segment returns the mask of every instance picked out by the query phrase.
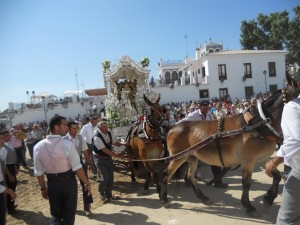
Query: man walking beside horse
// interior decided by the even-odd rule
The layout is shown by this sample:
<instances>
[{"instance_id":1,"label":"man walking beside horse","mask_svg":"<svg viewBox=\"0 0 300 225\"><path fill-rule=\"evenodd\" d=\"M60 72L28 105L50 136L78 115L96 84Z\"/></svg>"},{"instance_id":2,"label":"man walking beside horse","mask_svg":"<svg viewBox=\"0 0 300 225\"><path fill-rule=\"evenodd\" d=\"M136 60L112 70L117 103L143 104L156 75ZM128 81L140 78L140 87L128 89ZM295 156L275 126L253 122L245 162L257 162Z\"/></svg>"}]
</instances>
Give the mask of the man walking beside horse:
<instances>
[{"instance_id":1,"label":"man walking beside horse","mask_svg":"<svg viewBox=\"0 0 300 225\"><path fill-rule=\"evenodd\" d=\"M284 138L284 141L280 148L275 157L266 163L266 171L265 171L268 176L272 177L272 171L276 169L278 165L284 162L284 164L290 166L292 169L286 182L285 187L283 193L283 200L279 210L276 225L295 224L300 224L300 180L300 94L297 99L294 100L287 103L284 107L281 124L282 129ZM298 83L298 86L300 86L300 76L299 71L297 79Z\"/></svg>"}]
</instances>

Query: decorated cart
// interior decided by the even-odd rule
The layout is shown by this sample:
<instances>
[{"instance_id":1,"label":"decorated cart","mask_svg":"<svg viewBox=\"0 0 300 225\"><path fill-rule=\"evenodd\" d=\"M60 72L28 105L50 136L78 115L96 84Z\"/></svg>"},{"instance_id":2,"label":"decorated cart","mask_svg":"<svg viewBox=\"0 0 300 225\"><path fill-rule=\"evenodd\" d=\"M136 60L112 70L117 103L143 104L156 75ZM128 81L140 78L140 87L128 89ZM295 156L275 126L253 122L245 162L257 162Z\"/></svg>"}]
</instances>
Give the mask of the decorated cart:
<instances>
[{"instance_id":1,"label":"decorated cart","mask_svg":"<svg viewBox=\"0 0 300 225\"><path fill-rule=\"evenodd\" d=\"M123 56L116 64L112 65L110 61L106 60L102 63L105 86L107 90L107 97L105 101L106 118L113 133L117 137L124 137L127 133L128 129L139 117L143 115L146 105L143 99L143 93L151 100L155 99L158 96L149 88L149 76L150 70L148 69L149 63L149 59L145 57L139 62L134 61L128 56Z\"/></svg>"}]
</instances>

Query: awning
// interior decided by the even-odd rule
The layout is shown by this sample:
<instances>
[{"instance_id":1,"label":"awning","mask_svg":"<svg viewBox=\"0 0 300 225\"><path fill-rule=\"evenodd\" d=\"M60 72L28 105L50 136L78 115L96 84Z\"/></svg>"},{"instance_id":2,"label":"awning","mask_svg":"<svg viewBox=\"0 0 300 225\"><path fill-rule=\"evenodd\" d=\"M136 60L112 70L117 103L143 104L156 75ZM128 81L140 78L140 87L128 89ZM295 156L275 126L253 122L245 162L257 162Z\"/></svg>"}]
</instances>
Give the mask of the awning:
<instances>
[{"instance_id":1,"label":"awning","mask_svg":"<svg viewBox=\"0 0 300 225\"><path fill-rule=\"evenodd\" d=\"M85 90L85 93L89 96L103 96L107 95L107 91L106 88L100 88L98 89L93 89Z\"/></svg>"},{"instance_id":2,"label":"awning","mask_svg":"<svg viewBox=\"0 0 300 225\"><path fill-rule=\"evenodd\" d=\"M44 93L40 93L36 95L31 96L31 98L39 98L37 99L45 97L52 98L54 97L55 99L57 96L50 94L52 93L45 92Z\"/></svg>"},{"instance_id":3,"label":"awning","mask_svg":"<svg viewBox=\"0 0 300 225\"><path fill-rule=\"evenodd\" d=\"M64 94L67 95L73 95L76 94L74 95L78 94L82 94L83 92L83 90L78 90L80 91L65 91Z\"/></svg>"}]
</instances>

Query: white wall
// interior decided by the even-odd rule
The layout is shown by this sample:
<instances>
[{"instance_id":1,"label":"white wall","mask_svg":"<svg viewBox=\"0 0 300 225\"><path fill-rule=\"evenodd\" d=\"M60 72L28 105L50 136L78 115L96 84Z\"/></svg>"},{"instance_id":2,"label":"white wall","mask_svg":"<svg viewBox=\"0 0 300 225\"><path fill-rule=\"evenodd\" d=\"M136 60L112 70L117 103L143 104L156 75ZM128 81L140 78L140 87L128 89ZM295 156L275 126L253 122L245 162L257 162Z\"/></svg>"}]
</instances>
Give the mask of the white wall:
<instances>
[{"instance_id":1,"label":"white wall","mask_svg":"<svg viewBox=\"0 0 300 225\"><path fill-rule=\"evenodd\" d=\"M160 104L164 104L172 102L179 102L195 100L199 100L199 88L193 85L185 85L183 86L175 86L175 87L171 89L171 88L167 86L161 87L154 87L152 90L157 93L160 93L161 97Z\"/></svg>"}]
</instances>

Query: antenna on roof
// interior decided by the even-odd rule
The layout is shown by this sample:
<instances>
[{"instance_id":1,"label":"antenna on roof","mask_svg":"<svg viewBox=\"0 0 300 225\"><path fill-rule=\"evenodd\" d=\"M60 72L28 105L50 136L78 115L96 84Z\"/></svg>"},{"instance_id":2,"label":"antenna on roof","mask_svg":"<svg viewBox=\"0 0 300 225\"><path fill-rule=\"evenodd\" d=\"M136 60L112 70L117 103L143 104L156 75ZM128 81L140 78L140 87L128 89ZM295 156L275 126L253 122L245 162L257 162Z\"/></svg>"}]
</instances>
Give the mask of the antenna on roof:
<instances>
[{"instance_id":1,"label":"antenna on roof","mask_svg":"<svg viewBox=\"0 0 300 225\"><path fill-rule=\"evenodd\" d=\"M83 99L85 91L85 84L82 83L81 85L83 89L82 96L82 102L83 100Z\"/></svg>"},{"instance_id":2,"label":"antenna on roof","mask_svg":"<svg viewBox=\"0 0 300 225\"><path fill-rule=\"evenodd\" d=\"M187 53L186 58L188 58L188 36L185 34L184 36L186 40L186 49Z\"/></svg>"},{"instance_id":3,"label":"antenna on roof","mask_svg":"<svg viewBox=\"0 0 300 225\"><path fill-rule=\"evenodd\" d=\"M77 92L78 97L79 95L79 89L78 78L76 66L75 67L75 74L76 80Z\"/></svg>"}]
</instances>

